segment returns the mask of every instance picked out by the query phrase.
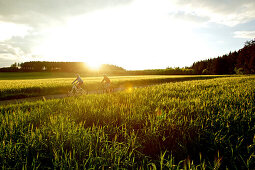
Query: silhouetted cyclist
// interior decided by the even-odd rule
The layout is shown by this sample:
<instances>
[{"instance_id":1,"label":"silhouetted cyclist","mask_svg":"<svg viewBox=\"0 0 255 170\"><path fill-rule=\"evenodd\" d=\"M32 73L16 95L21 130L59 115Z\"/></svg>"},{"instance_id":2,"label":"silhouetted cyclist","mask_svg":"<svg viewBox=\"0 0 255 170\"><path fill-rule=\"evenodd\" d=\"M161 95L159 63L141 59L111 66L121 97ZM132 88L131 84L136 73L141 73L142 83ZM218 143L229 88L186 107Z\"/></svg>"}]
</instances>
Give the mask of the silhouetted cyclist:
<instances>
[{"instance_id":1,"label":"silhouetted cyclist","mask_svg":"<svg viewBox=\"0 0 255 170\"><path fill-rule=\"evenodd\" d=\"M76 74L77 78L72 82L72 84L76 83L75 84L78 88L82 88L81 87L83 83L83 81L79 75L80 74Z\"/></svg>"},{"instance_id":2,"label":"silhouetted cyclist","mask_svg":"<svg viewBox=\"0 0 255 170\"><path fill-rule=\"evenodd\" d=\"M105 89L109 92L111 83L110 79L105 75L103 75L104 77L102 81L100 82L103 83Z\"/></svg>"}]
</instances>

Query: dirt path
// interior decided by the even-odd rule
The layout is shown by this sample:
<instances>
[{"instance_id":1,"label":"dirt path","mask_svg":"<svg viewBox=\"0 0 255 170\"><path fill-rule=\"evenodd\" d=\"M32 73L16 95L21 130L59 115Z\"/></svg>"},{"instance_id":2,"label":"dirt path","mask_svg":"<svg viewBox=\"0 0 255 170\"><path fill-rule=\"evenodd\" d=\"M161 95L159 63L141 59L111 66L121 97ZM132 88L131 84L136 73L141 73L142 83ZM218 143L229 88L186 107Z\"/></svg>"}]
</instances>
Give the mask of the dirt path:
<instances>
[{"instance_id":1,"label":"dirt path","mask_svg":"<svg viewBox=\"0 0 255 170\"><path fill-rule=\"evenodd\" d=\"M41 100L45 100L56 99L68 97L68 95L66 94L57 94L53 95L49 95L41 96L32 97L17 99L4 100L0 101L0 105L16 104L20 104L20 103L36 101ZM134 86L131 88L141 88L156 85L161 84L163 83L155 83L157 84L151 84L138 86ZM92 90L94 91L89 91L88 94L101 94L104 92L101 90ZM122 90L128 89L123 87L113 88L113 92L124 91ZM190 81L188 80L181 80L184 81ZM194 80L196 80L195 78ZM166 81L165 83L167 83Z\"/></svg>"},{"instance_id":2,"label":"dirt path","mask_svg":"<svg viewBox=\"0 0 255 170\"><path fill-rule=\"evenodd\" d=\"M50 95L42 96L32 97L17 99L6 100L0 101L0 105L17 104L18 104L26 102L30 102L42 100L43 102L43 100L58 99L68 97L68 95L66 94L56 94L54 95ZM88 94L102 94L104 93L103 90L92 90L94 91L89 91ZM124 91L126 89L124 88L114 88L113 91L114 92ZM146 86L139 86L135 87L132 88L139 88L144 87Z\"/></svg>"}]
</instances>

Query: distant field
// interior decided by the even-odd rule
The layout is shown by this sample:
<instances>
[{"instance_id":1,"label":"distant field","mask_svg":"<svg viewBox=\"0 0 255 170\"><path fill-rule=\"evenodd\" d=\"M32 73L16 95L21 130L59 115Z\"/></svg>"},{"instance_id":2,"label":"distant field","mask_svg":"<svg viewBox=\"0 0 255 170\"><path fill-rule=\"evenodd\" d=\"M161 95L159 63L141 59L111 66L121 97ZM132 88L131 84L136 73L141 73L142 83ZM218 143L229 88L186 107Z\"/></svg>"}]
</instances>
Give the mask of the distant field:
<instances>
[{"instance_id":1,"label":"distant field","mask_svg":"<svg viewBox=\"0 0 255 170\"><path fill-rule=\"evenodd\" d=\"M0 106L0 166L4 169L37 169L157 169L254 169L255 163L255 76L244 76L169 83L141 88L131 89L127 91L109 94L89 95L44 101L31 102L20 104ZM100 78L90 79L97 82ZM120 77L115 80L120 82Z\"/></svg>"},{"instance_id":2,"label":"distant field","mask_svg":"<svg viewBox=\"0 0 255 170\"><path fill-rule=\"evenodd\" d=\"M49 72L0 72L0 80L18 80L35 79L41 79L58 78L70 78L75 76L75 74L73 73L67 73Z\"/></svg>"},{"instance_id":3,"label":"distant field","mask_svg":"<svg viewBox=\"0 0 255 170\"><path fill-rule=\"evenodd\" d=\"M57 94L66 94L69 89L70 91L72 81L76 78L74 74L66 73L0 73L0 89L1 94L0 95L0 99L11 99L28 97L35 96ZM145 85L161 83L168 82L191 80L210 79L210 78L223 77L221 76L197 76L193 75L183 76L184 75L178 76L166 76L153 75L149 76L110 76L109 78L111 79L113 87L128 87ZM99 88L102 77L87 77L80 75L83 79L85 84L85 88L89 90L95 90ZM7 80L8 76L10 78Z\"/></svg>"}]
</instances>

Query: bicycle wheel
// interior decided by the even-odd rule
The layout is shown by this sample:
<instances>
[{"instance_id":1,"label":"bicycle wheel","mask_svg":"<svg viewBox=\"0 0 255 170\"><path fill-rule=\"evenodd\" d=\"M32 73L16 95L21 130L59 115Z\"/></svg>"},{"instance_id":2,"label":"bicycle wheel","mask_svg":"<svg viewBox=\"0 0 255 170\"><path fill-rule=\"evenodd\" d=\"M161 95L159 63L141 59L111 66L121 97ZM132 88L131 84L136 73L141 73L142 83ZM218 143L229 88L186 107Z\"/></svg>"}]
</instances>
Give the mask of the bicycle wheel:
<instances>
[{"instance_id":1,"label":"bicycle wheel","mask_svg":"<svg viewBox=\"0 0 255 170\"><path fill-rule=\"evenodd\" d=\"M85 90L81 88L80 88L78 89L77 90L77 94L81 95L86 94L87 94L86 90Z\"/></svg>"},{"instance_id":2,"label":"bicycle wheel","mask_svg":"<svg viewBox=\"0 0 255 170\"><path fill-rule=\"evenodd\" d=\"M67 96L69 97L73 96L73 92L72 91L68 91Z\"/></svg>"},{"instance_id":3,"label":"bicycle wheel","mask_svg":"<svg viewBox=\"0 0 255 170\"><path fill-rule=\"evenodd\" d=\"M84 89L81 89L81 93L84 94L86 94L87 96L88 92L88 91Z\"/></svg>"},{"instance_id":4,"label":"bicycle wheel","mask_svg":"<svg viewBox=\"0 0 255 170\"><path fill-rule=\"evenodd\" d=\"M114 92L114 88L112 87L110 87L110 91L111 93Z\"/></svg>"}]
</instances>

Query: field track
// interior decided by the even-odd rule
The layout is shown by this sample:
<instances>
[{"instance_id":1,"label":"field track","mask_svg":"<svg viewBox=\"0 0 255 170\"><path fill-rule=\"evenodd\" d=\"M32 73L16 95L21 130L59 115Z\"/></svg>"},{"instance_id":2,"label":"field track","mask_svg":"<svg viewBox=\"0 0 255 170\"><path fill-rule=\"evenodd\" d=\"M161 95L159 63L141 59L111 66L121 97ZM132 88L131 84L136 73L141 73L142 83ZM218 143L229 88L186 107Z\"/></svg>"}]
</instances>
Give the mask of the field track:
<instances>
[{"instance_id":1,"label":"field track","mask_svg":"<svg viewBox=\"0 0 255 170\"><path fill-rule=\"evenodd\" d=\"M18 99L13 99L0 101L0 105L17 104L23 103L26 102L31 102L41 100L45 100L56 99L68 97L67 94L56 94L54 95L49 95L33 97L30 97ZM103 93L102 90L92 90L87 92L89 93L87 94L101 94ZM113 92L117 92L126 90L128 88L114 88ZM142 85L144 86L136 86L131 88L140 88L149 86L153 86L151 85L146 85L148 86Z\"/></svg>"},{"instance_id":2,"label":"field track","mask_svg":"<svg viewBox=\"0 0 255 170\"><path fill-rule=\"evenodd\" d=\"M37 101L42 100L46 100L63 98L68 97L67 94L68 93L60 94L52 94L46 95L42 94L37 96L33 96L29 97L30 96L19 98L5 99L1 99L0 97L0 105L16 104L20 104L20 103ZM148 82L148 84L134 84L131 88L138 88L150 86L160 84L165 83L176 82L174 81L164 80L161 82L162 81L156 82ZM131 87L129 87L121 85L119 87L115 87L113 91L116 92L121 91L125 91L123 90L128 89ZM87 91L90 94L100 94L104 93L100 90L96 90L92 89ZM193 77L195 78L187 79L183 78L185 79L175 80L178 81L188 81L201 79L198 77ZM220 77L208 77L204 79L218 78Z\"/></svg>"}]
</instances>

